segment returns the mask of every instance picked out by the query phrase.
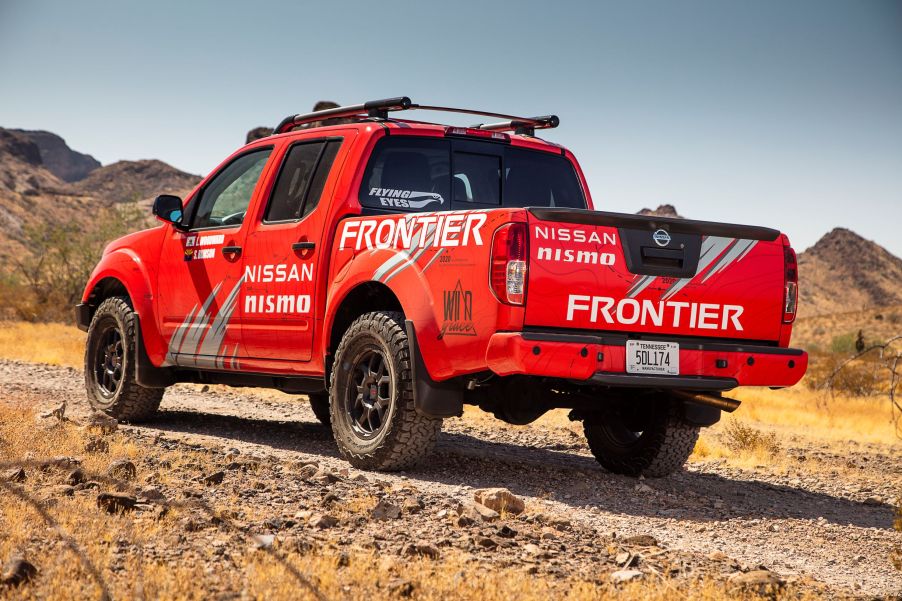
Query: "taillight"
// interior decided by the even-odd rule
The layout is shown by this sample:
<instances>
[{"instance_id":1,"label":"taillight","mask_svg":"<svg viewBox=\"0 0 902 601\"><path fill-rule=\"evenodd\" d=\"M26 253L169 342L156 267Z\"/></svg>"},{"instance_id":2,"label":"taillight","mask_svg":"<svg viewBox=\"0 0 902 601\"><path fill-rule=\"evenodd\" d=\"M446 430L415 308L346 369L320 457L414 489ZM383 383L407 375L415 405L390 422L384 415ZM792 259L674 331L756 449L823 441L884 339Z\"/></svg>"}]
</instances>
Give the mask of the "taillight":
<instances>
[{"instance_id":1,"label":"taillight","mask_svg":"<svg viewBox=\"0 0 902 601\"><path fill-rule=\"evenodd\" d=\"M528 247L527 228L525 223L511 223L502 226L496 230L493 237L490 279L491 287L495 295L501 302L512 305L523 305L525 298L528 268Z\"/></svg>"},{"instance_id":2,"label":"taillight","mask_svg":"<svg viewBox=\"0 0 902 601\"><path fill-rule=\"evenodd\" d=\"M796 316L798 297L798 269L796 253L789 245L788 241L784 236L784 286L783 323L792 323Z\"/></svg>"}]
</instances>

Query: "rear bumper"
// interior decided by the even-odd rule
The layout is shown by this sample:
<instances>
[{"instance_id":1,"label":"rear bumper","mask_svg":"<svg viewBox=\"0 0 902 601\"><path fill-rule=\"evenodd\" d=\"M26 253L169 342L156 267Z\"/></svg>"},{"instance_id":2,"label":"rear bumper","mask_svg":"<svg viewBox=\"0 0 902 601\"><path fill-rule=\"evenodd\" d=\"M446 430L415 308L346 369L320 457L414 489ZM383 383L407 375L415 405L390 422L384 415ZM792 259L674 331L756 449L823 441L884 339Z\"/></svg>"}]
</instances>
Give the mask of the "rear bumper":
<instances>
[{"instance_id":1,"label":"rear bumper","mask_svg":"<svg viewBox=\"0 0 902 601\"><path fill-rule=\"evenodd\" d=\"M806 372L809 356L802 350L765 346L686 341L680 341L680 376L655 376L627 374L625 338L621 337L535 332L498 332L491 337L486 356L489 369L502 376L519 374L560 378L610 386L710 390L727 390L740 386L788 387L797 383Z\"/></svg>"}]
</instances>

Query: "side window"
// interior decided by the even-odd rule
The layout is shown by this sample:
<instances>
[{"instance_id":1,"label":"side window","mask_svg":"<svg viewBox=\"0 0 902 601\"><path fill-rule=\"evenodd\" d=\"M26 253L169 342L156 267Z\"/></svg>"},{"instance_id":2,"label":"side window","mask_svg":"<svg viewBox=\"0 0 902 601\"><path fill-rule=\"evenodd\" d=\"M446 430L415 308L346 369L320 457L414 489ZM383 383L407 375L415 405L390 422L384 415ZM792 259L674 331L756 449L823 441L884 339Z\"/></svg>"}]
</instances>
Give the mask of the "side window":
<instances>
[{"instance_id":1,"label":"side window","mask_svg":"<svg viewBox=\"0 0 902 601\"><path fill-rule=\"evenodd\" d=\"M256 185L272 149L264 149L246 154L236 159L211 180L202 191L192 224L192 228L222 227L239 226L243 221Z\"/></svg>"},{"instance_id":2,"label":"side window","mask_svg":"<svg viewBox=\"0 0 902 601\"><path fill-rule=\"evenodd\" d=\"M484 204L497 206L501 204L501 159L499 155L482 154L454 151L453 156L453 200L456 202Z\"/></svg>"},{"instance_id":3,"label":"side window","mask_svg":"<svg viewBox=\"0 0 902 601\"><path fill-rule=\"evenodd\" d=\"M265 222L272 222L296 220L310 213L318 204L324 185L341 143L340 139L299 143L291 147L281 169L264 217Z\"/></svg>"},{"instance_id":4,"label":"side window","mask_svg":"<svg viewBox=\"0 0 902 601\"><path fill-rule=\"evenodd\" d=\"M314 210L319 203L325 184L326 180L331 170L335 158L341 145L341 140L330 140L325 146L320 156L319 163L316 170L299 217L304 217Z\"/></svg>"},{"instance_id":5,"label":"side window","mask_svg":"<svg viewBox=\"0 0 902 601\"><path fill-rule=\"evenodd\" d=\"M366 169L359 196L362 206L383 209L398 209L408 211L434 211L450 209L450 147L447 141L421 138L406 138L399 136L380 140Z\"/></svg>"}]
</instances>

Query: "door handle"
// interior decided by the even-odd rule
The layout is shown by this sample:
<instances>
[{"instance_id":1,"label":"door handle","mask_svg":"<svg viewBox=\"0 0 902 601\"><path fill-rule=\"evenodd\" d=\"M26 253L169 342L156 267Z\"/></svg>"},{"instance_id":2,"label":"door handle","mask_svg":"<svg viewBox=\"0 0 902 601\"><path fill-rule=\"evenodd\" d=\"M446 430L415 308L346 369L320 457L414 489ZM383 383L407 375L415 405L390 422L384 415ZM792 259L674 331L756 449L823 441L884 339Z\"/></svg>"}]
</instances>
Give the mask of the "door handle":
<instances>
[{"instance_id":1,"label":"door handle","mask_svg":"<svg viewBox=\"0 0 902 601\"><path fill-rule=\"evenodd\" d=\"M223 255L231 254L240 255L242 251L242 247L238 246L223 246L222 251Z\"/></svg>"},{"instance_id":2,"label":"door handle","mask_svg":"<svg viewBox=\"0 0 902 601\"><path fill-rule=\"evenodd\" d=\"M306 250L310 250L314 249L316 245L315 242L305 241L300 242L292 243L291 248L296 251Z\"/></svg>"}]
</instances>

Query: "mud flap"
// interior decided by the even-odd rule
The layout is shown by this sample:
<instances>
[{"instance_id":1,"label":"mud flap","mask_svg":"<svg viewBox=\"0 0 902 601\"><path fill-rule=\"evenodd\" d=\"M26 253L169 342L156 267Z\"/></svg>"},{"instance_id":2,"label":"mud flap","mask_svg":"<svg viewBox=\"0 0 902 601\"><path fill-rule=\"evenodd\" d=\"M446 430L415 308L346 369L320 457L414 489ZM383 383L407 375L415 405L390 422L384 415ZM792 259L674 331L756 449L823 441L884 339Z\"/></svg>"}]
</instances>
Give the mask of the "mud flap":
<instances>
[{"instance_id":1,"label":"mud flap","mask_svg":"<svg viewBox=\"0 0 902 601\"><path fill-rule=\"evenodd\" d=\"M453 417L462 415L463 409L463 386L454 379L442 382L437 382L432 379L425 366L418 345L414 326L412 320L406 320L405 325L410 349L412 374L415 406L418 412L429 417Z\"/></svg>"},{"instance_id":2,"label":"mud flap","mask_svg":"<svg viewBox=\"0 0 902 601\"><path fill-rule=\"evenodd\" d=\"M146 388L164 388L176 383L175 375L172 368L160 368L153 365L148 356L143 342L143 338L139 315L135 314L135 379L138 384Z\"/></svg>"}]
</instances>

